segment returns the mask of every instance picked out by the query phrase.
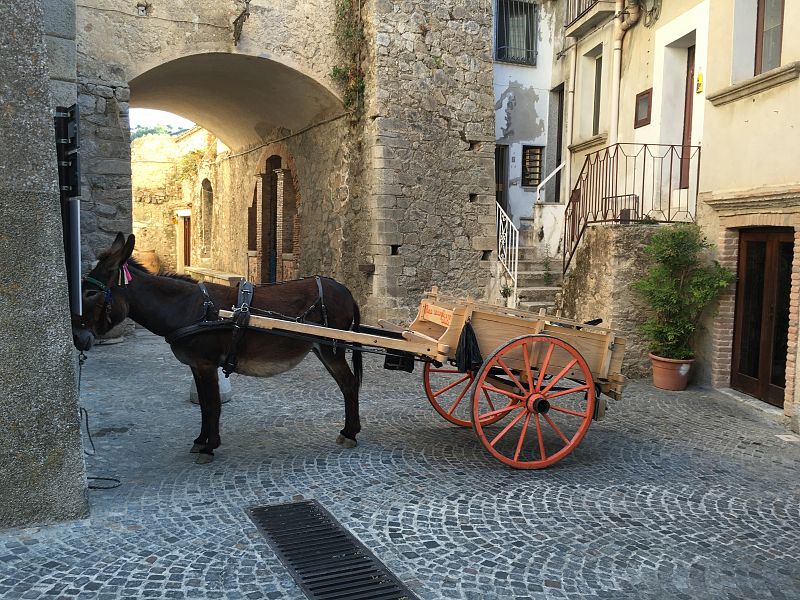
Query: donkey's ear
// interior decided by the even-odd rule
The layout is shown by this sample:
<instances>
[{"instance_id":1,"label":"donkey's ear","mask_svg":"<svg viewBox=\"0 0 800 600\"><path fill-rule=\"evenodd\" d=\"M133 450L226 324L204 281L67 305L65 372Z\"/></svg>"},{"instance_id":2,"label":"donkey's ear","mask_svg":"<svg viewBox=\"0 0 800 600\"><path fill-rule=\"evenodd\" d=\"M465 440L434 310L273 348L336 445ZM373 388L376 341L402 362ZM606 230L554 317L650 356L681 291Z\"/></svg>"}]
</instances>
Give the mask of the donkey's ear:
<instances>
[{"instance_id":1,"label":"donkey's ear","mask_svg":"<svg viewBox=\"0 0 800 600\"><path fill-rule=\"evenodd\" d=\"M135 242L135 238L134 234L130 234L125 242L121 252L120 264L124 263L130 258L134 248Z\"/></svg>"},{"instance_id":2,"label":"donkey's ear","mask_svg":"<svg viewBox=\"0 0 800 600\"><path fill-rule=\"evenodd\" d=\"M120 232L118 232L112 245L109 251L113 254L119 252L123 247L125 243L125 239L124 235Z\"/></svg>"}]
</instances>

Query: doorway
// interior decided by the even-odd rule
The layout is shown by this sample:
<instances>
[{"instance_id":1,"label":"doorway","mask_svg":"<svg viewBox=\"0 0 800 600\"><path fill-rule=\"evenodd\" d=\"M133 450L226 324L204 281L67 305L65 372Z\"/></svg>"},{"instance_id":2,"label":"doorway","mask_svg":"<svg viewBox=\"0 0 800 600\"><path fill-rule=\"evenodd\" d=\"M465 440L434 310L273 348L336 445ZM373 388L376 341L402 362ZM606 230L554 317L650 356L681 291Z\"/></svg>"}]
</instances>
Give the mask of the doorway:
<instances>
[{"instance_id":1,"label":"doorway","mask_svg":"<svg viewBox=\"0 0 800 600\"><path fill-rule=\"evenodd\" d=\"M496 201L505 212L508 212L507 184L508 160L508 145L496 145L495 150L495 171L496 193Z\"/></svg>"},{"instance_id":2,"label":"doorway","mask_svg":"<svg viewBox=\"0 0 800 600\"><path fill-rule=\"evenodd\" d=\"M794 250L794 229L774 227L770 228L742 230L740 234L738 272L731 385L736 389L781 408L784 402L785 374L787 352L791 275Z\"/></svg>"},{"instance_id":3,"label":"doorway","mask_svg":"<svg viewBox=\"0 0 800 600\"><path fill-rule=\"evenodd\" d=\"M695 72L695 46L693 45L687 49L687 55L685 91L681 158L680 181L680 189L687 189L689 186L690 166L692 127L693 103Z\"/></svg>"}]
</instances>

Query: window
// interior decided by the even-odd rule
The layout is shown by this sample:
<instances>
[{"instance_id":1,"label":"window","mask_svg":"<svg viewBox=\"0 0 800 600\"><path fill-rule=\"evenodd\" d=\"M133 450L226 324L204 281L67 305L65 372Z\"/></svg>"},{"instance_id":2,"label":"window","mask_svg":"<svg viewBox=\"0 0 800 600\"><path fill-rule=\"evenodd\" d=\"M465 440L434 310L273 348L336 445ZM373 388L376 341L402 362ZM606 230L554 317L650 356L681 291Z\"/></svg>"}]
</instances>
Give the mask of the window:
<instances>
[{"instance_id":1,"label":"window","mask_svg":"<svg viewBox=\"0 0 800 600\"><path fill-rule=\"evenodd\" d=\"M537 43L537 32L538 6L531 0L497 0L496 23L496 60L531 65L536 65Z\"/></svg>"},{"instance_id":2,"label":"window","mask_svg":"<svg viewBox=\"0 0 800 600\"><path fill-rule=\"evenodd\" d=\"M759 0L757 11L755 66L755 76L780 66L784 4L784 0Z\"/></svg>"},{"instance_id":3,"label":"window","mask_svg":"<svg viewBox=\"0 0 800 600\"><path fill-rule=\"evenodd\" d=\"M522 161L522 187L537 187L541 181L542 167L542 152L543 148L538 146L523 146Z\"/></svg>"},{"instance_id":4,"label":"window","mask_svg":"<svg viewBox=\"0 0 800 600\"><path fill-rule=\"evenodd\" d=\"M600 108L602 85L602 55L596 57L595 64L594 87L593 116L592 127L592 135L599 135Z\"/></svg>"},{"instance_id":5,"label":"window","mask_svg":"<svg viewBox=\"0 0 800 600\"><path fill-rule=\"evenodd\" d=\"M635 102L635 115L634 128L638 128L650 124L651 120L652 98L652 88L637 94Z\"/></svg>"},{"instance_id":6,"label":"window","mask_svg":"<svg viewBox=\"0 0 800 600\"><path fill-rule=\"evenodd\" d=\"M201 224L202 246L202 251L204 255L208 255L210 251L213 216L213 189L209 179L203 179L201 186L201 203L200 208Z\"/></svg>"}]
</instances>

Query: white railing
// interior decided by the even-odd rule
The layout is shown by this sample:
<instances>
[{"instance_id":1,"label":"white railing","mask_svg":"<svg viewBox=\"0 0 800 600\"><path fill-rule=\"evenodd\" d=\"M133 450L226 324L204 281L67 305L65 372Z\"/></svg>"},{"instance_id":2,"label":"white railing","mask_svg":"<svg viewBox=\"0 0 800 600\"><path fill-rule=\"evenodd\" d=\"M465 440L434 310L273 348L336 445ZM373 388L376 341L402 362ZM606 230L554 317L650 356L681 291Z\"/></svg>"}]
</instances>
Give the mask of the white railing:
<instances>
[{"instance_id":1,"label":"white railing","mask_svg":"<svg viewBox=\"0 0 800 600\"><path fill-rule=\"evenodd\" d=\"M540 202L541 195L541 191L548 182L552 178L562 170L566 165L566 161L564 161L555 169L543 180L539 184L536 189L536 193L535 202Z\"/></svg>"},{"instance_id":2,"label":"white railing","mask_svg":"<svg viewBox=\"0 0 800 600\"><path fill-rule=\"evenodd\" d=\"M509 216L497 202L496 207L497 229L498 259L513 283L513 296L514 302L516 302L517 292L519 245L519 231Z\"/></svg>"}]
</instances>

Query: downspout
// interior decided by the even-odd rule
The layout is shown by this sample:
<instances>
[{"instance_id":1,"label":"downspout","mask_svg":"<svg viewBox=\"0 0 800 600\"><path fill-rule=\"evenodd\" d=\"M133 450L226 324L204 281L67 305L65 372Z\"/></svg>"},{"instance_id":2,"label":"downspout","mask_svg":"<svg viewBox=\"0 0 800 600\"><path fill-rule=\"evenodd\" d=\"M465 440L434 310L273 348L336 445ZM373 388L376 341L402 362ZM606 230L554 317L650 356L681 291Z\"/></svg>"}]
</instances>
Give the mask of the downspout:
<instances>
[{"instance_id":1,"label":"downspout","mask_svg":"<svg viewBox=\"0 0 800 600\"><path fill-rule=\"evenodd\" d=\"M628 0L627 9L625 5L625 0L616 0L615 7L615 15L613 41L611 105L611 110L608 142L609 146L616 144L618 140L619 118L619 111L621 80L621 66L623 39L626 33L630 29L639 21L641 12L638 0Z\"/></svg>"},{"instance_id":2,"label":"downspout","mask_svg":"<svg viewBox=\"0 0 800 600\"><path fill-rule=\"evenodd\" d=\"M566 183L566 199L565 203L568 203L572 189L571 179L572 165L572 152L570 148L573 143L574 117L574 105L576 77L578 57L577 41L573 44L572 61L568 83L567 96L566 117L567 131L565 137L565 141L567 146L566 155L566 164L564 168L564 179Z\"/></svg>"}]
</instances>

